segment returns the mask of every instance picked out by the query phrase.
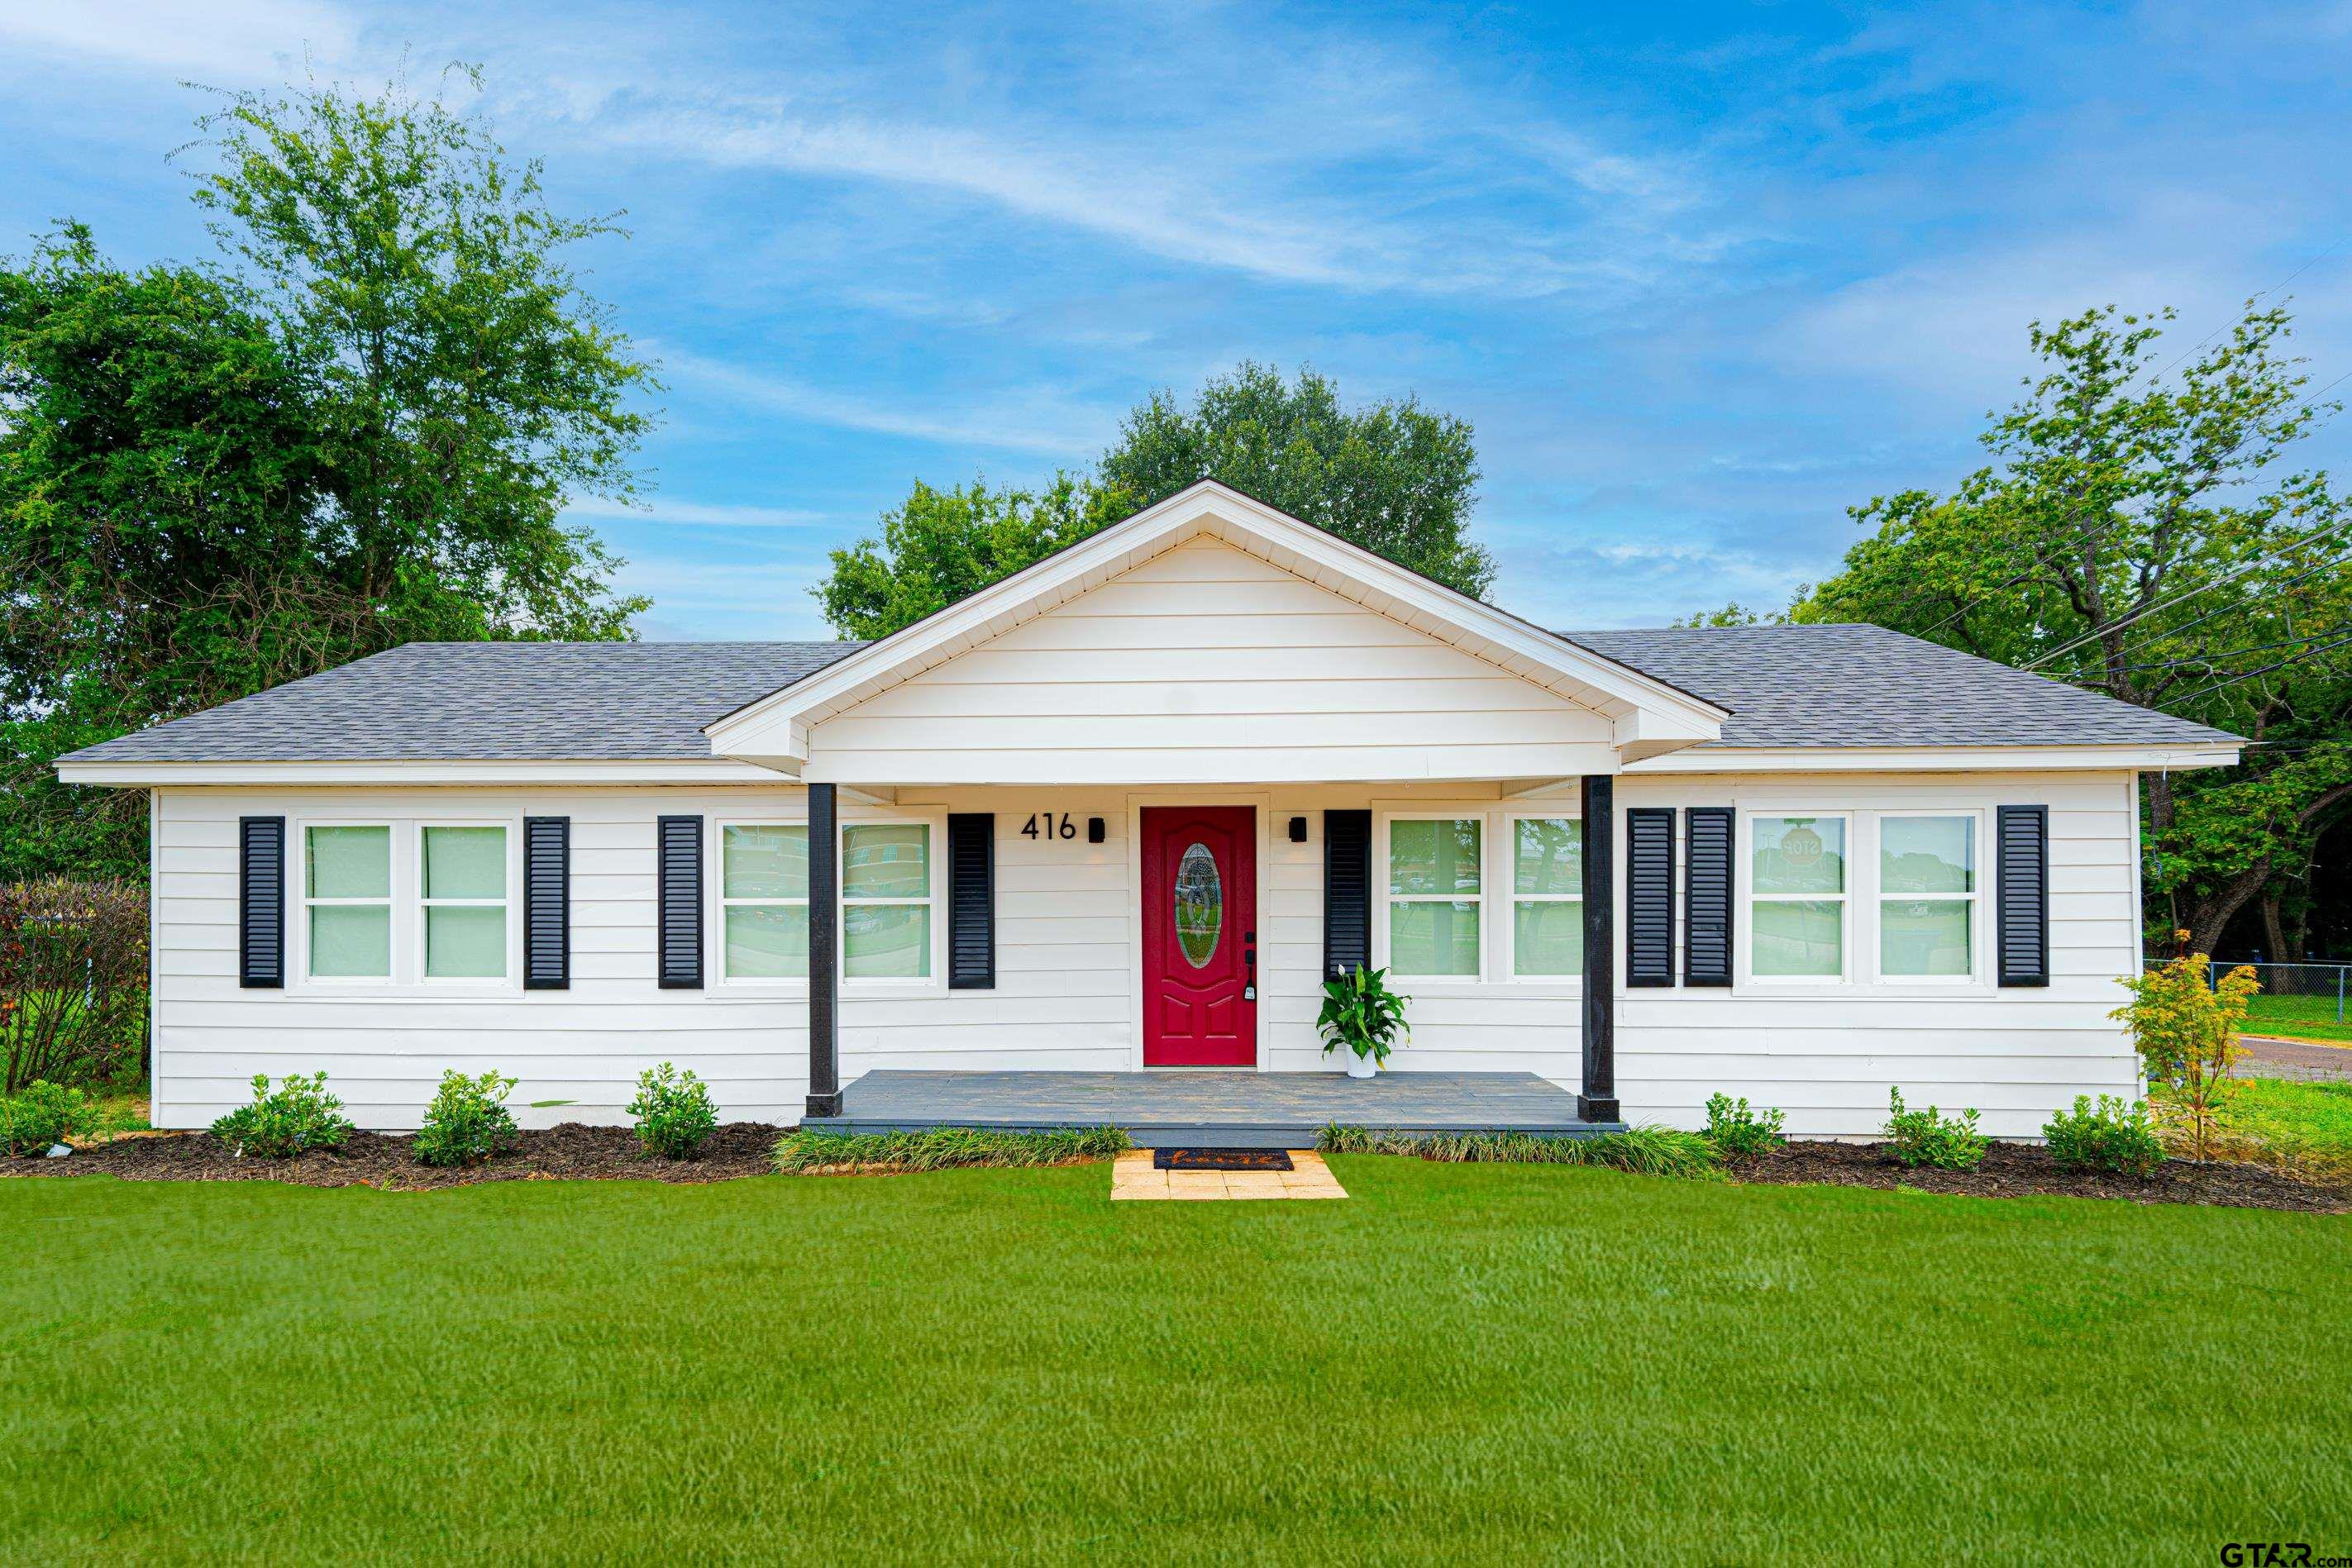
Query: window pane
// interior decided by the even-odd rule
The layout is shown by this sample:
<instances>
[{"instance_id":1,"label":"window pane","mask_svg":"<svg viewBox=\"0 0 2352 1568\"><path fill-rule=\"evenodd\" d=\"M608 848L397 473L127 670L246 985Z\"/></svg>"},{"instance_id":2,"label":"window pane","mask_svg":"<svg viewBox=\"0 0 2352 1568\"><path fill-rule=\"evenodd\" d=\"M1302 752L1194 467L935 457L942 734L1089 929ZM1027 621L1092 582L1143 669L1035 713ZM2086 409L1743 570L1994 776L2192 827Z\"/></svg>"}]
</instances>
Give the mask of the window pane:
<instances>
[{"instance_id":1,"label":"window pane","mask_svg":"<svg viewBox=\"0 0 2352 1568\"><path fill-rule=\"evenodd\" d=\"M929 826L919 824L852 825L844 831L843 893L845 897L928 897L930 890L928 865Z\"/></svg>"},{"instance_id":2,"label":"window pane","mask_svg":"<svg viewBox=\"0 0 2352 1568\"><path fill-rule=\"evenodd\" d=\"M506 831L499 827L427 827L424 829L424 896L427 898L503 899L506 889Z\"/></svg>"},{"instance_id":3,"label":"window pane","mask_svg":"<svg viewBox=\"0 0 2352 1568\"><path fill-rule=\"evenodd\" d=\"M310 896L335 898L388 898L390 892L390 830L387 826L309 827L308 886Z\"/></svg>"},{"instance_id":4,"label":"window pane","mask_svg":"<svg viewBox=\"0 0 2352 1568\"><path fill-rule=\"evenodd\" d=\"M1390 905L1390 966L1398 974L1411 976L1476 976L1479 972L1479 905L1472 903L1394 903Z\"/></svg>"},{"instance_id":5,"label":"window pane","mask_svg":"<svg viewBox=\"0 0 2352 1568\"><path fill-rule=\"evenodd\" d=\"M1519 819L1515 826L1514 889L1517 894L1580 895L1581 892L1582 832L1580 821L1567 819Z\"/></svg>"},{"instance_id":6,"label":"window pane","mask_svg":"<svg viewBox=\"0 0 2352 1568\"><path fill-rule=\"evenodd\" d=\"M1972 973L1970 904L1958 900L1895 900L1881 904L1882 973L1890 977L1965 977Z\"/></svg>"},{"instance_id":7,"label":"window pane","mask_svg":"<svg viewBox=\"0 0 2352 1568\"><path fill-rule=\"evenodd\" d=\"M1216 951L1222 926L1223 907L1222 883L1213 853L1202 842L1192 842L1181 857L1173 888L1173 920L1178 944L1187 962L1195 969L1205 967Z\"/></svg>"},{"instance_id":8,"label":"window pane","mask_svg":"<svg viewBox=\"0 0 2352 1568\"><path fill-rule=\"evenodd\" d=\"M310 912L310 966L311 976L324 977L389 977L390 914L388 905L313 905Z\"/></svg>"},{"instance_id":9,"label":"window pane","mask_svg":"<svg viewBox=\"0 0 2352 1568\"><path fill-rule=\"evenodd\" d=\"M850 977L927 977L929 973L929 911L927 905L851 906L844 911L845 972Z\"/></svg>"},{"instance_id":10,"label":"window pane","mask_svg":"<svg viewBox=\"0 0 2352 1568\"><path fill-rule=\"evenodd\" d=\"M1843 819L1762 817L1755 821L1752 892L1769 894L1778 893L1835 894L1845 890L1845 824Z\"/></svg>"},{"instance_id":11,"label":"window pane","mask_svg":"<svg viewBox=\"0 0 2352 1568\"><path fill-rule=\"evenodd\" d=\"M744 978L805 977L808 972L808 915L806 905L790 906L730 906L725 911L725 972L729 977Z\"/></svg>"},{"instance_id":12,"label":"window pane","mask_svg":"<svg viewBox=\"0 0 2352 1568\"><path fill-rule=\"evenodd\" d=\"M425 975L429 977L502 977L506 972L507 919L504 906L428 906L425 915Z\"/></svg>"},{"instance_id":13,"label":"window pane","mask_svg":"<svg viewBox=\"0 0 2352 1568\"><path fill-rule=\"evenodd\" d=\"M1476 819L1440 821L1394 821L1390 825L1391 892L1400 894L1475 894L1480 891L1479 852L1481 822Z\"/></svg>"},{"instance_id":14,"label":"window pane","mask_svg":"<svg viewBox=\"0 0 2352 1568\"><path fill-rule=\"evenodd\" d=\"M1965 893L1974 891L1974 817L1888 817L1881 820L1882 892L1886 894Z\"/></svg>"},{"instance_id":15,"label":"window pane","mask_svg":"<svg viewBox=\"0 0 2352 1568\"><path fill-rule=\"evenodd\" d=\"M806 898L808 885L807 830L804 825L748 825L723 827L721 839L723 897L731 898Z\"/></svg>"},{"instance_id":16,"label":"window pane","mask_svg":"<svg viewBox=\"0 0 2352 1568\"><path fill-rule=\"evenodd\" d=\"M1838 977L1843 972L1841 905L1833 901L1770 902L1753 904L1753 972L1759 976Z\"/></svg>"},{"instance_id":17,"label":"window pane","mask_svg":"<svg viewBox=\"0 0 2352 1568\"><path fill-rule=\"evenodd\" d=\"M1514 909L1515 972L1521 976L1581 976L1583 956L1582 904L1580 901L1517 904Z\"/></svg>"}]
</instances>

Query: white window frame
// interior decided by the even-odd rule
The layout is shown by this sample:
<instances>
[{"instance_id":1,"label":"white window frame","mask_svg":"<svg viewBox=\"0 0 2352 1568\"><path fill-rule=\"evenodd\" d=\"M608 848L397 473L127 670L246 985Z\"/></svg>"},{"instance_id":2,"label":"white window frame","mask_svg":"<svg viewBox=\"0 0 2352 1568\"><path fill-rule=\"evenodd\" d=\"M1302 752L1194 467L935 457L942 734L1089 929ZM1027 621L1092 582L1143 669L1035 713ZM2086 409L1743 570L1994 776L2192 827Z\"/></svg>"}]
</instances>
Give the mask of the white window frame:
<instances>
[{"instance_id":1,"label":"white window frame","mask_svg":"<svg viewBox=\"0 0 2352 1568\"><path fill-rule=\"evenodd\" d=\"M1412 980L1420 988L1486 985L1496 967L1491 947L1495 923L1489 919L1487 890L1493 885L1495 848L1494 813L1490 805L1466 803L1451 807L1441 804L1379 811L1374 872L1377 881L1379 907L1373 934L1374 967L1389 971L1393 981ZM1391 892L1392 866L1391 852L1393 824L1402 821L1475 821L1480 825L1479 892L1475 894L1396 894ZM1457 903L1471 902L1479 907L1478 969L1473 974L1410 975L1395 971L1390 947L1391 905L1395 903Z\"/></svg>"},{"instance_id":2,"label":"white window frame","mask_svg":"<svg viewBox=\"0 0 2352 1568\"><path fill-rule=\"evenodd\" d=\"M1862 874L1855 863L1860 857L1859 813L1855 808L1823 808L1775 802L1738 805L1739 961L1743 983L1771 989L1850 988L1856 982L1855 905L1860 897ZM1840 894L1758 894L1754 887L1754 835L1760 819L1800 819L1833 820L1843 822L1847 870ZM1755 968L1756 942L1754 915L1757 903L1811 903L1834 899L1841 906L1841 970L1837 976L1788 976L1758 974Z\"/></svg>"},{"instance_id":3,"label":"white window frame","mask_svg":"<svg viewBox=\"0 0 2352 1568\"><path fill-rule=\"evenodd\" d=\"M298 924L300 961L297 972L303 986L342 989L387 988L395 985L402 967L401 924L395 914L403 894L400 824L396 820L381 818L298 818L294 823L299 852L293 870L300 914ZM320 828L384 828L387 857L386 895L383 898L313 898L310 893L310 831ZM315 906L372 907L382 904L387 912L387 971L381 976L316 976L312 972L310 909Z\"/></svg>"},{"instance_id":4,"label":"white window frame","mask_svg":"<svg viewBox=\"0 0 2352 1568\"><path fill-rule=\"evenodd\" d=\"M944 814L917 814L845 817L836 823L835 971L837 986L850 990L908 991L944 991L947 988L943 951L947 937L941 913L946 907L944 882L946 854ZM929 974L921 977L849 977L847 914L852 906L923 906L929 911ZM846 840L851 829L910 825L927 827L927 895L920 897L850 897L847 892Z\"/></svg>"},{"instance_id":5,"label":"white window frame","mask_svg":"<svg viewBox=\"0 0 2352 1568\"><path fill-rule=\"evenodd\" d=\"M1508 920L1498 922L1496 938L1501 945L1496 972L1509 983L1517 986L1582 988L1582 973L1564 975L1520 974L1517 969L1516 946L1517 908L1519 904L1585 903L1580 886L1577 894L1519 894L1516 888L1517 823L1527 820L1572 821L1582 827L1580 805L1571 809L1536 805L1507 809L1497 815L1503 831L1496 834L1496 862L1500 868L1500 883L1509 914Z\"/></svg>"},{"instance_id":6,"label":"white window frame","mask_svg":"<svg viewBox=\"0 0 2352 1568\"><path fill-rule=\"evenodd\" d=\"M805 813L799 816L714 817L711 825L710 859L710 928L717 951L716 967L720 987L784 992L805 992L809 977L736 976L729 970L726 911L730 907L812 907L812 901L805 887L800 899L729 898L725 892L726 829L732 828L800 828L805 831L809 824Z\"/></svg>"},{"instance_id":7,"label":"white window frame","mask_svg":"<svg viewBox=\"0 0 2352 1568\"><path fill-rule=\"evenodd\" d=\"M416 819L410 838L415 915L413 925L415 973L417 984L436 988L511 991L520 989L519 946L520 893L520 822L512 818ZM499 828L502 832L506 867L503 899L429 898L426 894L425 841L426 830L447 828ZM502 974L497 977L436 977L429 974L428 912L435 907L500 907L506 915L502 923L506 946Z\"/></svg>"},{"instance_id":8,"label":"white window frame","mask_svg":"<svg viewBox=\"0 0 2352 1568\"><path fill-rule=\"evenodd\" d=\"M1988 877L1986 860L1990 846L1988 812L1980 806L1907 806L1872 812L1870 856L1870 973L1874 983L1887 987L1921 987L1945 990L1980 987L1986 975L1987 902L1984 896ZM1968 894L1889 894L1884 887L1883 849L1884 825L1888 820L1904 819L1969 819L1973 821L1971 889ZM1884 904L1888 901L1967 903L1969 906L1969 968L1963 976L1887 975L1884 970L1883 943Z\"/></svg>"}]
</instances>

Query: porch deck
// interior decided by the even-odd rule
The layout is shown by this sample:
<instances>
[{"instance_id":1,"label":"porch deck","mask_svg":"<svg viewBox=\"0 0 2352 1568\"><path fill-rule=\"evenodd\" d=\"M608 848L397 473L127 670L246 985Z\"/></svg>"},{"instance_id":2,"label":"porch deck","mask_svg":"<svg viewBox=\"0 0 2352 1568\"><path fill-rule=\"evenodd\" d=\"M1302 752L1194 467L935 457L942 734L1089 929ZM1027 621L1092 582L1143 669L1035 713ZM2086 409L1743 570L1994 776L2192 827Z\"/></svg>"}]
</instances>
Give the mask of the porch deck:
<instances>
[{"instance_id":1,"label":"porch deck","mask_svg":"<svg viewBox=\"0 0 2352 1568\"><path fill-rule=\"evenodd\" d=\"M1106 1124L1122 1127L1139 1146L1310 1147L1321 1127L1334 1123L1414 1134L1510 1131L1549 1136L1579 1136L1622 1129L1622 1123L1589 1123L1579 1118L1576 1095L1538 1076L1522 1072L1400 1072L1358 1081L1339 1073L1264 1073L1249 1071L1087 1072L872 1071L845 1087L840 1116L803 1118L803 1128L860 1134L956 1127L1022 1133Z\"/></svg>"}]
</instances>

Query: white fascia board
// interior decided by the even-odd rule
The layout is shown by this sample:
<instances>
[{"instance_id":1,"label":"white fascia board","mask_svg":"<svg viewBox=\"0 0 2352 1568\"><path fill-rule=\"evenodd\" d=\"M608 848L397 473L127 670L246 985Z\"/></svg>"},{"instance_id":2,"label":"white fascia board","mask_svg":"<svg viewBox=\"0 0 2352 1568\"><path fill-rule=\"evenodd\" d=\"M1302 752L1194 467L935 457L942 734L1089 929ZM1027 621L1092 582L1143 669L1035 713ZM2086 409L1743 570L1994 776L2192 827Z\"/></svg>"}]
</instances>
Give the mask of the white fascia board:
<instances>
[{"instance_id":1,"label":"white fascia board","mask_svg":"<svg viewBox=\"0 0 2352 1568\"><path fill-rule=\"evenodd\" d=\"M1406 625L1412 625L1541 686L1544 673L1581 688L1581 699L1618 718L1639 711L1652 714L1662 737L1685 745L1716 737L1728 712L1689 694L1533 627L1215 483L1205 480L1068 549L704 727L717 755L806 758L807 726L878 689L934 666L1197 534L1208 533Z\"/></svg>"},{"instance_id":2,"label":"white fascia board","mask_svg":"<svg viewBox=\"0 0 2352 1568\"><path fill-rule=\"evenodd\" d=\"M784 785L797 781L774 770L736 758L595 761L479 760L267 762L60 762L56 766L60 780L67 783L142 788L204 786L284 786L288 787L483 785Z\"/></svg>"},{"instance_id":3,"label":"white fascia board","mask_svg":"<svg viewBox=\"0 0 2352 1568\"><path fill-rule=\"evenodd\" d=\"M2159 747L2131 746L1854 747L1752 747L1717 746L1678 751L1627 765L1627 775L1686 774L2013 771L2134 769L2181 771L2234 765L2241 756L2236 747Z\"/></svg>"}]
</instances>

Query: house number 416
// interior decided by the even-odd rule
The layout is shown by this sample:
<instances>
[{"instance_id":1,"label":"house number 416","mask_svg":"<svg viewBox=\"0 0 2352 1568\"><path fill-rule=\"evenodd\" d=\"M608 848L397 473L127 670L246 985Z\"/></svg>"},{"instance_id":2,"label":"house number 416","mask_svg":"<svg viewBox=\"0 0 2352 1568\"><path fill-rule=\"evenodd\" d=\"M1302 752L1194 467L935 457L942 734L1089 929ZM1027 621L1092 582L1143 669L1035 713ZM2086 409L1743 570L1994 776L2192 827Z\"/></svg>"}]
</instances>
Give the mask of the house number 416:
<instances>
[{"instance_id":1,"label":"house number 416","mask_svg":"<svg viewBox=\"0 0 2352 1568\"><path fill-rule=\"evenodd\" d=\"M1078 833L1071 816L1066 812L1059 815L1048 811L1031 815L1022 831L1023 835L1034 839L1075 839Z\"/></svg>"}]
</instances>

